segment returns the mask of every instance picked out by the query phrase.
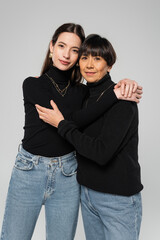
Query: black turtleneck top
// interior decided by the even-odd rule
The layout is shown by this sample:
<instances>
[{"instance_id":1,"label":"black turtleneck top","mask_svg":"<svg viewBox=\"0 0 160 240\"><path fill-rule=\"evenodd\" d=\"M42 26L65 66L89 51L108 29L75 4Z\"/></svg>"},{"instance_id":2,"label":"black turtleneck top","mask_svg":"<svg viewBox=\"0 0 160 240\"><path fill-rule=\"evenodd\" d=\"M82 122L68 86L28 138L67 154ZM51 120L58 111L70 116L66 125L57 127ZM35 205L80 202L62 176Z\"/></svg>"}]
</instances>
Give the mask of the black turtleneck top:
<instances>
[{"instance_id":1,"label":"black turtleneck top","mask_svg":"<svg viewBox=\"0 0 160 240\"><path fill-rule=\"evenodd\" d=\"M44 74L38 78L30 77L24 80L23 85L24 104L25 110L25 116L24 137L22 141L23 148L32 154L49 157L53 157L65 155L74 150L74 146L67 141L58 134L57 129L42 121L39 117L36 109L34 104L38 104L44 107L52 108L50 104L50 100L53 99L66 119L74 120L78 127L82 129L94 120L113 104L117 101L117 99L113 91L111 93L109 97L106 93L102 98L100 103L94 104L94 105L85 109L80 110L82 106L84 100L88 95L88 88L84 84L70 85L68 88L66 93L64 97L62 97L53 84L47 75L54 79L54 80L58 85L61 90L66 87L70 78L71 71L61 71L52 65L45 75Z\"/></svg>"},{"instance_id":2,"label":"black turtleneck top","mask_svg":"<svg viewBox=\"0 0 160 240\"><path fill-rule=\"evenodd\" d=\"M142 190L143 187L141 183L140 172L140 167L138 161L138 111L136 103L127 101L118 101L107 111L100 117L93 122L82 131L80 131L74 122L65 120L61 121L58 127L58 133L71 143L77 151L78 168L77 171L77 179L80 184L92 189L96 191L114 194L129 196L137 193ZM94 104L104 90L108 97L113 90L113 85L114 85L108 73L103 79L96 83L88 84L90 94L84 105L84 107Z\"/></svg>"}]
</instances>

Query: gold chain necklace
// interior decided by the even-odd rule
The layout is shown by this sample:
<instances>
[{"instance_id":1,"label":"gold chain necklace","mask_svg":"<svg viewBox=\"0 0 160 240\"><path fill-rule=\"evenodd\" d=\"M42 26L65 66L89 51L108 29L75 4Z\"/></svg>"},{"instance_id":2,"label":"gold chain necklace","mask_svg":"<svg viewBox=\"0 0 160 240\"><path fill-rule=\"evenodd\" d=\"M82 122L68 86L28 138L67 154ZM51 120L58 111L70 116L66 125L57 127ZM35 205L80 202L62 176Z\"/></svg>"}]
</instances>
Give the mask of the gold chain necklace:
<instances>
[{"instance_id":1,"label":"gold chain necklace","mask_svg":"<svg viewBox=\"0 0 160 240\"><path fill-rule=\"evenodd\" d=\"M45 74L51 81L55 88L59 93L62 97L64 97L67 91L69 86L70 86L70 82L69 80L67 86L63 89L61 90L58 85L53 79L54 78L51 78L46 72Z\"/></svg>"},{"instance_id":2,"label":"gold chain necklace","mask_svg":"<svg viewBox=\"0 0 160 240\"><path fill-rule=\"evenodd\" d=\"M107 88L103 91L101 93L96 100L96 102L98 102L105 92L111 88L114 84L115 83L112 84ZM85 104L87 108L88 102L88 98L86 101L86 104Z\"/></svg>"}]
</instances>

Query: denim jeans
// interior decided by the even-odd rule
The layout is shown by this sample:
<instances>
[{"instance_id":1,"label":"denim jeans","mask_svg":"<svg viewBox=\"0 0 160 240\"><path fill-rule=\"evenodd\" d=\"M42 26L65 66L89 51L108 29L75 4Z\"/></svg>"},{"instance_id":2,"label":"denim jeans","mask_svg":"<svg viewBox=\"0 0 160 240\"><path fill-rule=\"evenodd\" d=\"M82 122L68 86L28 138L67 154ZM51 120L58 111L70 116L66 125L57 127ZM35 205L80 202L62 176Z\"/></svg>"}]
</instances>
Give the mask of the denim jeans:
<instances>
[{"instance_id":1,"label":"denim jeans","mask_svg":"<svg viewBox=\"0 0 160 240\"><path fill-rule=\"evenodd\" d=\"M77 161L74 152L68 154L61 157L48 158L48 157L37 156L29 153L20 146L13 170L9 186L3 223L1 235L1 240L30 240L32 236L36 222L42 206L43 205L45 206L46 228L46 240L70 240L74 239L75 232L77 224L79 206L80 196L80 188L76 180Z\"/></svg>"},{"instance_id":2,"label":"denim jeans","mask_svg":"<svg viewBox=\"0 0 160 240\"><path fill-rule=\"evenodd\" d=\"M142 214L141 195L140 193L129 197L103 193L91 190L83 186L81 188L81 202L82 214L84 225L86 237L87 240L138 240L140 228Z\"/></svg>"}]
</instances>

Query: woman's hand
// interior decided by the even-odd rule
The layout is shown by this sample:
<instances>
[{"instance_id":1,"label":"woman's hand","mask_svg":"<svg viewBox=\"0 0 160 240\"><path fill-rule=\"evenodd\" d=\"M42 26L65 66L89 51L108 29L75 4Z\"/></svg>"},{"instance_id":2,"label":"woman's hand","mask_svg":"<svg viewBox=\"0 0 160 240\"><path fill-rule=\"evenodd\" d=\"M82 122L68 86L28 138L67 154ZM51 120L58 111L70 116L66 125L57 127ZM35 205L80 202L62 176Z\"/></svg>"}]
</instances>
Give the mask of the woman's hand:
<instances>
[{"instance_id":1,"label":"woman's hand","mask_svg":"<svg viewBox=\"0 0 160 240\"><path fill-rule=\"evenodd\" d=\"M122 100L133 101L137 103L139 103L140 100L142 96L143 91L142 93L142 87L140 86L139 85L135 93L132 93L131 97L127 97L129 96L125 97L125 96L121 94L121 88L118 88L114 89L115 94L117 98Z\"/></svg>"},{"instance_id":2,"label":"woman's hand","mask_svg":"<svg viewBox=\"0 0 160 240\"><path fill-rule=\"evenodd\" d=\"M55 101L51 100L50 103L53 109L49 109L41 106L37 104L35 106L39 115L39 118L43 120L45 122L57 128L58 128L58 123L59 125L60 121L64 120L64 118L62 114L55 103L53 102Z\"/></svg>"},{"instance_id":3,"label":"woman's hand","mask_svg":"<svg viewBox=\"0 0 160 240\"><path fill-rule=\"evenodd\" d=\"M138 85L138 83L136 81L128 79L122 79L124 80L120 80L114 88L114 91L118 99L131 101L135 101L135 102L139 103L140 98L141 98L143 93L142 91L142 87Z\"/></svg>"},{"instance_id":4,"label":"woman's hand","mask_svg":"<svg viewBox=\"0 0 160 240\"><path fill-rule=\"evenodd\" d=\"M139 86L142 91L142 89L141 88L136 81L128 79L123 79L121 80L116 84L114 88L117 89L117 88L121 88L121 94L126 97L131 97L132 93L135 93L138 88Z\"/></svg>"}]
</instances>

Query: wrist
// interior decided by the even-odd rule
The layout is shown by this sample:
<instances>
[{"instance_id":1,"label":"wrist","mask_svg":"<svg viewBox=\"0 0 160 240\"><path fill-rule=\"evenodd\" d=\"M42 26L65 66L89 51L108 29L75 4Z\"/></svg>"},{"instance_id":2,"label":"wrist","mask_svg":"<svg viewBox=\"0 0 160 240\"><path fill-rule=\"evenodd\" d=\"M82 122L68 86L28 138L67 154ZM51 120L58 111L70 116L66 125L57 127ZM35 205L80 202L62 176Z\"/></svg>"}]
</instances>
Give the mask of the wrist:
<instances>
[{"instance_id":1,"label":"wrist","mask_svg":"<svg viewBox=\"0 0 160 240\"><path fill-rule=\"evenodd\" d=\"M119 89L120 88L115 88L117 89L113 89L114 92L118 100L119 98L120 100L121 95Z\"/></svg>"},{"instance_id":2,"label":"wrist","mask_svg":"<svg viewBox=\"0 0 160 240\"><path fill-rule=\"evenodd\" d=\"M61 120L60 120L57 126L57 128L62 127L60 126L64 124L62 123L66 120L63 119Z\"/></svg>"}]
</instances>

